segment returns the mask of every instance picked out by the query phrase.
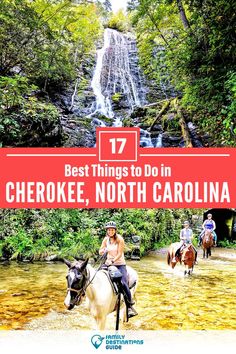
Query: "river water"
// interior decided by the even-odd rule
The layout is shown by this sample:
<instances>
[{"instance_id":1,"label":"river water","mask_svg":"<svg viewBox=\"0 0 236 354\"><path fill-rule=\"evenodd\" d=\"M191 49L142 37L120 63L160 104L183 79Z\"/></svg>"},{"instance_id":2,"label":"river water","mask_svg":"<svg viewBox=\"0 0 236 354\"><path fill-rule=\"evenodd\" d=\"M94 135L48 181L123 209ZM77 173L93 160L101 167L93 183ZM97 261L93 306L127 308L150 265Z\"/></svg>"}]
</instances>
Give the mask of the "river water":
<instances>
[{"instance_id":1,"label":"river water","mask_svg":"<svg viewBox=\"0 0 236 354\"><path fill-rule=\"evenodd\" d=\"M139 277L136 308L139 315L120 327L123 329L138 330L194 329L198 330L211 329L236 329L236 251L218 248L213 250L213 257L209 260L202 260L202 251L200 251L199 264L195 267L193 275L189 277L183 277L183 267L178 264L173 272L167 265L165 251L144 258L139 262L132 261L128 263L137 270ZM47 264L43 263L18 265L13 263L9 265L0 265L0 329L30 329L34 330L73 329L94 329L97 328L84 304L71 311L65 310L63 303L66 292L66 279L67 267L63 264ZM110 314L107 321L106 329L114 329L115 323L115 316Z\"/></svg>"}]
</instances>

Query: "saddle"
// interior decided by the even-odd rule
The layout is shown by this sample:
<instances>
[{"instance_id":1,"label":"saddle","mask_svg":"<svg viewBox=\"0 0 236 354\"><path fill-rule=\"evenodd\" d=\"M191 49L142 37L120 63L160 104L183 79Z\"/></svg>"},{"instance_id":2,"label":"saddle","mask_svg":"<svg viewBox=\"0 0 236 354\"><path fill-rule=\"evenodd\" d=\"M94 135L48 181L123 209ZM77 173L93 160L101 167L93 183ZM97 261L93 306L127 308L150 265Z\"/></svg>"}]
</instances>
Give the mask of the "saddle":
<instances>
[{"instance_id":1,"label":"saddle","mask_svg":"<svg viewBox=\"0 0 236 354\"><path fill-rule=\"evenodd\" d=\"M121 284L122 274L116 266L112 265L113 266L108 266L104 264L103 265L101 269L106 275L116 295L118 295L121 290ZM131 284L129 284L129 289L131 289L136 285L136 281L135 281ZM128 273L128 277L129 279L129 275Z\"/></svg>"},{"instance_id":2,"label":"saddle","mask_svg":"<svg viewBox=\"0 0 236 354\"><path fill-rule=\"evenodd\" d=\"M120 288L119 285L121 285L122 274L121 273L118 269L118 268L114 266L110 266L108 267L107 265L103 264L100 271L102 271L107 277L107 278L109 281L115 294L118 295L120 291L119 288Z\"/></svg>"}]
</instances>

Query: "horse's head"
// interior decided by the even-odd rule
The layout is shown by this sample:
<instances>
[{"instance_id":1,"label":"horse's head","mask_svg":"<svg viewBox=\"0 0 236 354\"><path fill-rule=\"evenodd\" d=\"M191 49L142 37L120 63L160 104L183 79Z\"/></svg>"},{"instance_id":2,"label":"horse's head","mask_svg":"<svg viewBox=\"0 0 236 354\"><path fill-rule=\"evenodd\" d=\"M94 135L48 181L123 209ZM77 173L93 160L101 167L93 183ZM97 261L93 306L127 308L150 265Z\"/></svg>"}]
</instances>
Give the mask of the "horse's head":
<instances>
[{"instance_id":1,"label":"horse's head","mask_svg":"<svg viewBox=\"0 0 236 354\"><path fill-rule=\"evenodd\" d=\"M183 249L181 259L181 261L183 261L185 265L191 265L194 261L195 257L195 253L191 244L189 245Z\"/></svg>"},{"instance_id":2,"label":"horse's head","mask_svg":"<svg viewBox=\"0 0 236 354\"><path fill-rule=\"evenodd\" d=\"M86 268L88 262L88 258L86 261L78 261L72 262L72 263L67 260L63 260L68 267L69 268L67 276L67 295L65 299L64 303L67 309L69 310L73 309L75 305L79 305L81 303L83 296L85 296L86 285L89 277L88 272Z\"/></svg>"},{"instance_id":3,"label":"horse's head","mask_svg":"<svg viewBox=\"0 0 236 354\"><path fill-rule=\"evenodd\" d=\"M202 242L203 247L205 246L207 247L211 245L212 243L213 245L213 238L212 231L208 229L206 229L203 237Z\"/></svg>"},{"instance_id":4,"label":"horse's head","mask_svg":"<svg viewBox=\"0 0 236 354\"><path fill-rule=\"evenodd\" d=\"M212 230L208 229L206 229L204 235L209 237L212 236Z\"/></svg>"}]
</instances>

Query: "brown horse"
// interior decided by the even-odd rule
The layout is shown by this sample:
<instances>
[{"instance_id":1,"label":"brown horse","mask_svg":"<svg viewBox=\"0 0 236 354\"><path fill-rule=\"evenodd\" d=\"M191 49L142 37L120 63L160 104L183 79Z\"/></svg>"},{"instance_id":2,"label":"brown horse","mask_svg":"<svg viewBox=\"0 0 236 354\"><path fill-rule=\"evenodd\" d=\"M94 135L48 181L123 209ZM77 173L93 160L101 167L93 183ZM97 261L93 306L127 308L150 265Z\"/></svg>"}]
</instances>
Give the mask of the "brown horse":
<instances>
[{"instance_id":1,"label":"brown horse","mask_svg":"<svg viewBox=\"0 0 236 354\"><path fill-rule=\"evenodd\" d=\"M194 267L195 259L195 251L192 245L190 244L185 246L181 252L180 253L180 257L176 257L175 256L176 250L180 247L180 243L174 243L170 245L167 255L167 262L173 270L178 261L181 264L183 262L185 266L185 268L184 275L189 274L187 275L191 275L192 272ZM177 262L174 262L172 261L174 257L175 257Z\"/></svg>"},{"instance_id":2,"label":"brown horse","mask_svg":"<svg viewBox=\"0 0 236 354\"><path fill-rule=\"evenodd\" d=\"M213 236L211 230L207 229L207 231L206 229L203 237L202 240L203 256L203 258L208 258L208 256L211 256L211 248L213 245Z\"/></svg>"}]
</instances>

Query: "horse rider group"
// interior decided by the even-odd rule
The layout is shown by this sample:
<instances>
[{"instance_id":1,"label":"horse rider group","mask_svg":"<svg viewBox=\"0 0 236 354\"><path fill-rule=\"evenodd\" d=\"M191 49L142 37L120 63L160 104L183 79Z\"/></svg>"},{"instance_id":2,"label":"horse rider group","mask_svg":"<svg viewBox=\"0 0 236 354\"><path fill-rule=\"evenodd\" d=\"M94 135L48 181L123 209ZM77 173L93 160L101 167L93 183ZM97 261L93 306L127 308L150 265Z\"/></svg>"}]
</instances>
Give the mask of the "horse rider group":
<instances>
[{"instance_id":1,"label":"horse rider group","mask_svg":"<svg viewBox=\"0 0 236 354\"><path fill-rule=\"evenodd\" d=\"M176 258L180 258L181 251L187 246L191 244L195 252L195 264L197 264L197 250L192 243L193 237L193 232L191 228L189 227L189 223L188 221L184 221L184 227L180 232L180 244L179 248L175 251L175 256L172 260L173 264L174 263L178 262ZM211 230L212 236L213 236L214 246L216 246L217 240L217 236L215 232L216 226L215 222L212 218L212 214L208 213L207 218L204 222L202 226L203 229L199 236L199 241L198 246L200 246L202 242L203 237L206 230Z\"/></svg>"},{"instance_id":2,"label":"horse rider group","mask_svg":"<svg viewBox=\"0 0 236 354\"><path fill-rule=\"evenodd\" d=\"M106 257L105 265L109 267L112 265L116 267L122 275L121 282L122 287L127 308L128 308L128 318L138 315L136 311L133 307L134 304L128 284L128 276L127 272L125 259L124 254L124 247L125 245L123 237L117 233L117 227L115 221L109 221L105 227L106 231L106 235L103 240L101 246L99 250L99 254ZM184 228L180 232L180 244L178 248L175 253L175 256L172 260L173 264L177 262L176 258L179 258L182 250L187 246L191 244L193 249L195 252L195 264L197 264L197 250L192 243L193 237L193 231L189 226L189 221L184 221ZM213 237L215 246L216 244L217 238L215 233L216 225L212 218L212 214L208 214L207 217L202 226L203 230L199 236L199 241L198 246L201 245L203 236L206 229L211 230Z\"/></svg>"}]
</instances>

